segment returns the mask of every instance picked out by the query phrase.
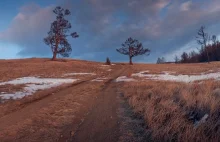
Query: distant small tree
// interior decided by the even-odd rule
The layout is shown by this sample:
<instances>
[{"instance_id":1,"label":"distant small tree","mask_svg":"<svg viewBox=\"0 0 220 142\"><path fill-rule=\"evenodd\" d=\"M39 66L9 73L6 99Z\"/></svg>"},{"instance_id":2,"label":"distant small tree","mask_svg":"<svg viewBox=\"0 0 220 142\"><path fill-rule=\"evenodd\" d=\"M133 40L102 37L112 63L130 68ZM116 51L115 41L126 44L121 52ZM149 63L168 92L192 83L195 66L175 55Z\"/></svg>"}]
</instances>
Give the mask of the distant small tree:
<instances>
[{"instance_id":1,"label":"distant small tree","mask_svg":"<svg viewBox=\"0 0 220 142\"><path fill-rule=\"evenodd\" d=\"M146 54L147 55L149 55L150 51L149 49L145 48L144 49L142 44L143 43L141 43L137 40L130 37L131 38L129 38L125 41L126 42L122 44L122 48L116 49L116 51L122 54L130 56L129 57L129 62L132 66L133 62L132 64L132 59L133 57Z\"/></svg>"},{"instance_id":2,"label":"distant small tree","mask_svg":"<svg viewBox=\"0 0 220 142\"><path fill-rule=\"evenodd\" d=\"M166 61L164 57L160 58L157 59L157 64L165 63Z\"/></svg>"},{"instance_id":3,"label":"distant small tree","mask_svg":"<svg viewBox=\"0 0 220 142\"><path fill-rule=\"evenodd\" d=\"M188 54L186 52L182 52L184 53L181 55L181 62L186 63L188 60Z\"/></svg>"},{"instance_id":4,"label":"distant small tree","mask_svg":"<svg viewBox=\"0 0 220 142\"><path fill-rule=\"evenodd\" d=\"M208 34L208 33L205 32L205 27L203 26L202 25L198 31L196 38L198 44L202 46L202 49L203 47L205 51L207 56L208 62L209 64L209 60L210 61L208 52L207 48L207 44L210 38Z\"/></svg>"},{"instance_id":5,"label":"distant small tree","mask_svg":"<svg viewBox=\"0 0 220 142\"><path fill-rule=\"evenodd\" d=\"M211 40L212 41L214 45L216 45L218 40L217 39L216 35L212 35Z\"/></svg>"},{"instance_id":6,"label":"distant small tree","mask_svg":"<svg viewBox=\"0 0 220 142\"><path fill-rule=\"evenodd\" d=\"M56 16L56 20L52 23L51 24L50 31L48 32L48 36L45 38L44 39L45 44L50 46L53 53L52 61L53 60L55 60L57 56L57 54L59 54L64 57L68 57L72 50L71 45L68 43L67 38L69 36L73 37L71 38L76 38L80 36L75 32L71 33L72 34L67 34L71 28L71 25L68 20L65 19L65 16L69 16L71 14L69 10L68 9L64 9L59 6L57 6L53 11Z\"/></svg>"},{"instance_id":7,"label":"distant small tree","mask_svg":"<svg viewBox=\"0 0 220 142\"><path fill-rule=\"evenodd\" d=\"M162 64L163 63L167 62L166 61L166 60L163 56L161 59Z\"/></svg>"},{"instance_id":8,"label":"distant small tree","mask_svg":"<svg viewBox=\"0 0 220 142\"><path fill-rule=\"evenodd\" d=\"M180 61L180 60L176 54L174 58L176 64L177 63Z\"/></svg>"},{"instance_id":9,"label":"distant small tree","mask_svg":"<svg viewBox=\"0 0 220 142\"><path fill-rule=\"evenodd\" d=\"M156 63L159 64L161 63L161 58L160 57L158 58Z\"/></svg>"},{"instance_id":10,"label":"distant small tree","mask_svg":"<svg viewBox=\"0 0 220 142\"><path fill-rule=\"evenodd\" d=\"M109 58L107 56L106 61L105 65L106 64L107 65L111 65L111 62Z\"/></svg>"}]
</instances>

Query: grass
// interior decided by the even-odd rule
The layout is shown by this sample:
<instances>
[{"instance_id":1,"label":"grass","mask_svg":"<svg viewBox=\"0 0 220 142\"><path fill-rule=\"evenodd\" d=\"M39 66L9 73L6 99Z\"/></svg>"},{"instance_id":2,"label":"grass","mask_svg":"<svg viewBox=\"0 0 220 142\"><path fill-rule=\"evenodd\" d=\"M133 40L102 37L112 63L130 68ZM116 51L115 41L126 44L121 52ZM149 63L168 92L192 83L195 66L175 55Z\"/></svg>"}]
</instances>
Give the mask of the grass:
<instances>
[{"instance_id":1,"label":"grass","mask_svg":"<svg viewBox=\"0 0 220 142\"><path fill-rule=\"evenodd\" d=\"M153 141L220 141L220 92L214 91L216 88L220 88L220 82L211 81L206 81L202 84L198 84L194 83L190 84L179 83L155 82L151 81L145 82L131 83L123 84L122 91L125 97L128 98L129 103L133 108L135 112L143 116L147 125L151 131ZM196 121L198 121L206 114L210 115L209 116L206 122L196 127L195 126Z\"/></svg>"},{"instance_id":2,"label":"grass","mask_svg":"<svg viewBox=\"0 0 220 142\"><path fill-rule=\"evenodd\" d=\"M160 81L143 81L138 80L141 78L135 78L139 81L135 82L117 83L121 90L121 91L128 100L129 105L133 108L134 112L142 116L149 130L146 131L150 133L150 140L155 141L220 141L220 82L212 80L208 80L200 82L188 83L183 83ZM63 74L75 72L90 72L95 73L100 76L107 77L111 73L106 71L110 68L100 65L104 65L102 63L92 62L73 60L51 61L48 59L25 59L23 60L0 60L0 81L6 81L17 78L27 76L54 77L62 77ZM213 62L210 64L203 63L199 64L162 64L158 65L152 64L136 64L132 66L128 66L128 70L123 75L131 77L132 73L149 70L152 74L164 71L169 71L176 72L173 74L198 74L206 72L214 72L219 71L220 66L220 62ZM38 92L35 95L26 97L20 100L12 101L0 105L0 117L2 117L27 106L31 103L37 102L41 99L51 96L54 96L50 94L66 86L60 86L60 87ZM76 88L77 92L66 95L61 104L59 98L56 103L52 103L51 107L54 113L59 109L67 110L67 105L72 105L71 108L75 108L76 102L78 103L85 94L80 91L83 89L86 95L90 89L94 90L93 95L100 91L100 85L90 84L88 82L88 88L80 88ZM20 90L19 89L24 86L2 86L0 90L8 92ZM41 118L34 118L36 124L45 123L45 128L52 124L43 121L48 119L41 119L49 117L51 115L46 115ZM208 114L207 120L199 125L195 125L207 114ZM55 116L57 123L54 127L59 124L60 114L59 117ZM85 76L74 76L74 78L79 78L83 80ZM88 101L91 96L89 95L84 99ZM125 66L126 65L122 63L117 65ZM47 118L53 122L53 118ZM37 125L34 131L37 131ZM82 104L86 105L86 101ZM68 119L64 119L63 122L67 120ZM83 94L81 95L75 95L76 94ZM114 69L114 66L110 67Z\"/></svg>"},{"instance_id":3,"label":"grass","mask_svg":"<svg viewBox=\"0 0 220 142\"><path fill-rule=\"evenodd\" d=\"M129 104L137 115L143 117L144 120L147 126L147 131L150 135L149 139L153 141L198 141L220 141L220 82L212 80L200 81L192 83L180 83L168 81L152 81L142 78L136 77L137 82L121 83L117 86L121 86L121 91L127 99ZM149 71L150 74L161 74L161 72L166 71L175 72L172 74L186 74L188 75L215 72L219 72L220 64L219 62L213 62L209 64L205 63L191 64L134 64L125 76L130 77L132 73L137 73L141 71ZM201 123L201 119L208 114L208 117L204 123Z\"/></svg>"},{"instance_id":4,"label":"grass","mask_svg":"<svg viewBox=\"0 0 220 142\"><path fill-rule=\"evenodd\" d=\"M106 71L107 70L106 68L102 68L102 63L85 61L76 60L68 59L70 60L65 60L65 62L61 60L56 61L52 61L49 59L43 59L37 58L35 59L26 59L6 60L0 60L0 80L1 82L10 80L23 77L32 76L36 76L50 78L59 78L63 75L67 73L80 72L87 72L99 74Z\"/></svg>"},{"instance_id":5,"label":"grass","mask_svg":"<svg viewBox=\"0 0 220 142\"><path fill-rule=\"evenodd\" d=\"M82 120L81 120L89 111L94 104L94 102L99 94L100 90L102 83L94 84L88 83L83 86L79 86L72 90L65 89L58 92L54 92L58 94L51 99L46 98L42 101L33 100L33 97L29 98L34 102L30 102L26 98L21 101L15 101L19 104L16 105L11 102L2 105L2 109L0 106L0 110L1 110L14 104L14 106L22 107L27 111L35 111L30 115L27 113L22 113L26 116L18 116L15 118L9 118L20 122L13 125L3 125L0 135L0 140L3 141L31 141L29 140L36 141L57 141L57 138L60 138L61 134L63 134L63 128L71 127L71 131L75 132L78 126ZM25 102L30 103L35 103L35 108L28 108L28 104L24 104ZM65 134L69 136L69 131ZM6 124L11 122L12 121L7 121ZM45 100L53 100L49 102ZM10 111L15 111L14 109ZM11 115L10 113L6 115ZM0 115L1 118L1 112Z\"/></svg>"}]
</instances>

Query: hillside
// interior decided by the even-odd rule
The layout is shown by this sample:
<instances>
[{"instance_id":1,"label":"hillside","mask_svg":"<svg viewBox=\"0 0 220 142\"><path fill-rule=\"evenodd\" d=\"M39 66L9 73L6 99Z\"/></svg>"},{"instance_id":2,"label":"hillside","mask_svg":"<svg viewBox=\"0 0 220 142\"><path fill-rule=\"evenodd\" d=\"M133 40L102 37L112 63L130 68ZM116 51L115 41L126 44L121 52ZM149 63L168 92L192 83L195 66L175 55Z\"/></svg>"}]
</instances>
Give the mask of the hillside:
<instances>
[{"instance_id":1,"label":"hillside","mask_svg":"<svg viewBox=\"0 0 220 142\"><path fill-rule=\"evenodd\" d=\"M220 62L193 64L137 64L131 65L116 63L107 67L104 63L76 60L69 59L64 60L52 61L48 59L38 59L0 60L0 96L1 100L0 109L0 141L97 141L192 141L220 141L219 123L220 97Z\"/></svg>"}]
</instances>

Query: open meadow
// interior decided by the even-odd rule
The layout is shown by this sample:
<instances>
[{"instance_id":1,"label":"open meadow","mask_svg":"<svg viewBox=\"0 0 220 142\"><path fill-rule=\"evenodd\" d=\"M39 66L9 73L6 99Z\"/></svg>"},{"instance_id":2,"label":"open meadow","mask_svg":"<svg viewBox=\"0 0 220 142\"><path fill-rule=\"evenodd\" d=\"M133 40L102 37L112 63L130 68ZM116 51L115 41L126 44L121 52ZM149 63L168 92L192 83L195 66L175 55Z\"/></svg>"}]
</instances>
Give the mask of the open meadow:
<instances>
[{"instance_id":1,"label":"open meadow","mask_svg":"<svg viewBox=\"0 0 220 142\"><path fill-rule=\"evenodd\" d=\"M66 59L54 61L47 59L34 59L10 60L0 60L0 96L1 100L0 109L0 141L7 141L88 141L92 138L98 141L105 139L108 141L220 141L220 132L219 128L220 122L220 63L216 62L200 64L140 64L128 65L124 63L118 63L107 66L103 63Z\"/></svg>"}]
</instances>

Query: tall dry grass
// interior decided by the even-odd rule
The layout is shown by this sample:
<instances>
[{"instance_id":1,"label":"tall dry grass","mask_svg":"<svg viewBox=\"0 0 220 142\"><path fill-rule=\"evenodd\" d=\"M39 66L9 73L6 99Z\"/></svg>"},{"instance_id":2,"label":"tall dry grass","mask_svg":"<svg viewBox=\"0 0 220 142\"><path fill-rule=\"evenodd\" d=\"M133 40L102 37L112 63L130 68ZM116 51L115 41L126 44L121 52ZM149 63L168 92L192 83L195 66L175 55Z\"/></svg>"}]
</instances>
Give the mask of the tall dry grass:
<instances>
[{"instance_id":1,"label":"tall dry grass","mask_svg":"<svg viewBox=\"0 0 220 142\"><path fill-rule=\"evenodd\" d=\"M139 82L127 83L122 86L122 91L127 99L128 97L129 104L133 107L135 112L143 116L147 125L151 131L152 140L155 141L220 141L220 90L216 89L220 87L220 82L211 81L206 81L200 84L196 83L187 84L183 83L165 82L153 81L143 82ZM200 126L195 124L201 121L205 114L209 115L205 123L200 123Z\"/></svg>"}]
</instances>

